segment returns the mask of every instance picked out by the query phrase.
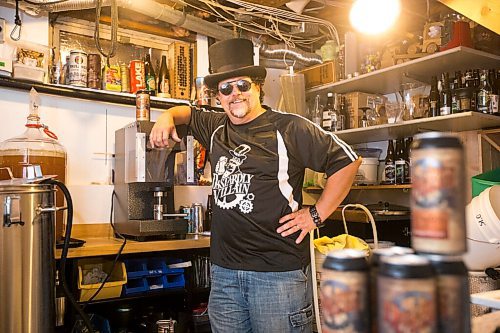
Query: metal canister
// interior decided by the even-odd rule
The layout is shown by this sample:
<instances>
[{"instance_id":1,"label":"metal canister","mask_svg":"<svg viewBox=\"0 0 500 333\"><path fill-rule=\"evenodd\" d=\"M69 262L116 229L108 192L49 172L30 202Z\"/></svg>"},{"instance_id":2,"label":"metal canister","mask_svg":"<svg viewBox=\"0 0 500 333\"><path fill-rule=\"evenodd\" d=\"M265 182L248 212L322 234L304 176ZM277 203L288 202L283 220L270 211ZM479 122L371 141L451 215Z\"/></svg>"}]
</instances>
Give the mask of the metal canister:
<instances>
[{"instance_id":1,"label":"metal canister","mask_svg":"<svg viewBox=\"0 0 500 333\"><path fill-rule=\"evenodd\" d=\"M434 278L434 271L428 259L412 254L397 256L381 257L379 272L377 280L378 294L377 302L378 308L377 320L378 324L378 332L388 333L407 332L420 332L433 333L437 332L436 295L436 282Z\"/></svg>"},{"instance_id":2,"label":"metal canister","mask_svg":"<svg viewBox=\"0 0 500 333\"><path fill-rule=\"evenodd\" d=\"M415 135L411 150L412 171L411 211L412 247L418 252L448 255L462 254L466 252L465 221L465 209L464 158L463 147L459 138L450 133L434 132Z\"/></svg>"},{"instance_id":3,"label":"metal canister","mask_svg":"<svg viewBox=\"0 0 500 333\"><path fill-rule=\"evenodd\" d=\"M171 319L168 319L164 320L158 320L156 323L156 324L158 328L158 333L175 333L175 330L176 320Z\"/></svg>"},{"instance_id":4,"label":"metal canister","mask_svg":"<svg viewBox=\"0 0 500 333\"><path fill-rule=\"evenodd\" d=\"M368 265L365 252L359 250L349 249L344 250L334 251L329 253L323 264L322 280L320 286L321 313L322 315L322 331L327 333L332 332L353 332L357 333L366 332L370 332L370 322L368 294Z\"/></svg>"},{"instance_id":5,"label":"metal canister","mask_svg":"<svg viewBox=\"0 0 500 333\"><path fill-rule=\"evenodd\" d=\"M90 88L97 89L101 89L102 85L101 80L101 56L98 54L89 54L88 57L88 76L87 80L88 84L86 85Z\"/></svg>"},{"instance_id":6,"label":"metal canister","mask_svg":"<svg viewBox=\"0 0 500 333\"><path fill-rule=\"evenodd\" d=\"M87 87L87 67L88 63L87 55L84 51L78 50L70 50L69 66L68 64L69 71L68 84L75 86Z\"/></svg>"},{"instance_id":7,"label":"metal canister","mask_svg":"<svg viewBox=\"0 0 500 333\"><path fill-rule=\"evenodd\" d=\"M468 271L460 256L451 256L429 255L427 257L430 261L436 274L437 280L437 292L438 332L443 333L466 333L471 332L470 309L470 297L469 288Z\"/></svg>"},{"instance_id":8,"label":"metal canister","mask_svg":"<svg viewBox=\"0 0 500 333\"><path fill-rule=\"evenodd\" d=\"M130 92L130 72L128 67L127 64L123 63L121 64L120 65L121 85L121 92Z\"/></svg>"},{"instance_id":9,"label":"metal canister","mask_svg":"<svg viewBox=\"0 0 500 333\"><path fill-rule=\"evenodd\" d=\"M150 119L150 98L149 91L145 90L139 90L136 94L136 120L141 121L149 121Z\"/></svg>"},{"instance_id":10,"label":"metal canister","mask_svg":"<svg viewBox=\"0 0 500 333\"><path fill-rule=\"evenodd\" d=\"M145 76L145 71L144 62L140 60L132 60L130 63L130 92L135 94L138 90L142 90L146 89Z\"/></svg>"},{"instance_id":11,"label":"metal canister","mask_svg":"<svg viewBox=\"0 0 500 333\"><path fill-rule=\"evenodd\" d=\"M189 225L192 226L190 232L193 233L202 233L203 231L203 208L201 203L193 203L191 209L191 222L193 222Z\"/></svg>"}]
</instances>

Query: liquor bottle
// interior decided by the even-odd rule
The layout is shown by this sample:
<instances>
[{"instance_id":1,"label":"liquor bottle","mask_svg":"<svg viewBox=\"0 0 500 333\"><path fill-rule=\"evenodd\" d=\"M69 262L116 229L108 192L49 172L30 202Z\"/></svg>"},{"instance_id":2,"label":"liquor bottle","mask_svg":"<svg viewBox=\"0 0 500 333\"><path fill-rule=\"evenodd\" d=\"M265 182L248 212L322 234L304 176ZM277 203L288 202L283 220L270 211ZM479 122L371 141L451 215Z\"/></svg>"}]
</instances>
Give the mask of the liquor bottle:
<instances>
[{"instance_id":1,"label":"liquor bottle","mask_svg":"<svg viewBox=\"0 0 500 333\"><path fill-rule=\"evenodd\" d=\"M472 93L471 94L471 108L472 110L477 111L477 90L480 84L479 71L478 69L474 69L471 73L471 79L470 85Z\"/></svg>"},{"instance_id":2,"label":"liquor bottle","mask_svg":"<svg viewBox=\"0 0 500 333\"><path fill-rule=\"evenodd\" d=\"M405 177L406 171L405 173L406 165L405 155L404 148L404 143L403 139L398 139L396 140L395 165L395 183L398 184L404 184L406 180Z\"/></svg>"},{"instance_id":3,"label":"liquor bottle","mask_svg":"<svg viewBox=\"0 0 500 333\"><path fill-rule=\"evenodd\" d=\"M312 122L321 127L322 125L322 113L320 101L320 95L316 95L315 97L314 104L313 108L311 112L311 118Z\"/></svg>"},{"instance_id":4,"label":"liquor bottle","mask_svg":"<svg viewBox=\"0 0 500 333\"><path fill-rule=\"evenodd\" d=\"M336 122L336 115L333 115L334 109L334 104L333 93L329 92L328 94L327 92L327 102L322 112L322 121L321 126L324 130L329 131L333 131L334 129L332 125L333 120L334 121Z\"/></svg>"},{"instance_id":5,"label":"liquor bottle","mask_svg":"<svg viewBox=\"0 0 500 333\"><path fill-rule=\"evenodd\" d=\"M411 146L413 139L413 137L408 137L405 142L405 159L407 163L407 166L405 178L405 183L411 183L411 164L412 166L411 159Z\"/></svg>"},{"instance_id":6,"label":"liquor bottle","mask_svg":"<svg viewBox=\"0 0 500 333\"><path fill-rule=\"evenodd\" d=\"M145 72L146 90L148 90L151 96L155 96L156 94L156 77L155 72L152 65L150 55L148 54L147 53L144 61L145 65Z\"/></svg>"},{"instance_id":7,"label":"liquor bottle","mask_svg":"<svg viewBox=\"0 0 500 333\"><path fill-rule=\"evenodd\" d=\"M384 174L384 182L387 184L395 184L395 161L394 150L393 141L389 139L388 143L387 154L385 159Z\"/></svg>"},{"instance_id":8,"label":"liquor bottle","mask_svg":"<svg viewBox=\"0 0 500 333\"><path fill-rule=\"evenodd\" d=\"M170 90L170 79L169 72L167 67L166 56L162 54L162 58L160 68L158 75L157 88L157 95L158 97L169 98L171 97Z\"/></svg>"},{"instance_id":9,"label":"liquor bottle","mask_svg":"<svg viewBox=\"0 0 500 333\"><path fill-rule=\"evenodd\" d=\"M476 111L483 113L489 113L490 104L491 100L490 98L492 93L492 88L489 82L488 77L488 70L482 70L480 76L480 84L476 91Z\"/></svg>"},{"instance_id":10,"label":"liquor bottle","mask_svg":"<svg viewBox=\"0 0 500 333\"><path fill-rule=\"evenodd\" d=\"M339 94L335 93L334 96L334 107L332 115L332 131L340 131L345 129L345 125L346 121L345 116L342 111L341 106L341 102L342 96Z\"/></svg>"},{"instance_id":11,"label":"liquor bottle","mask_svg":"<svg viewBox=\"0 0 500 333\"><path fill-rule=\"evenodd\" d=\"M207 204L206 206L205 217L203 224L203 230L205 231L209 231L211 230L212 218L213 211L212 208L213 197L212 195L208 195Z\"/></svg>"},{"instance_id":12,"label":"liquor bottle","mask_svg":"<svg viewBox=\"0 0 500 333\"><path fill-rule=\"evenodd\" d=\"M440 115L447 115L451 114L452 98L450 87L449 76L447 72L446 72L442 74L442 89L440 95Z\"/></svg>"},{"instance_id":13,"label":"liquor bottle","mask_svg":"<svg viewBox=\"0 0 500 333\"><path fill-rule=\"evenodd\" d=\"M492 92L490 95L490 105L489 112L492 114L498 115L500 114L499 107L499 91L497 74L495 69L490 69L488 72L488 79L490 84L492 88Z\"/></svg>"},{"instance_id":14,"label":"liquor bottle","mask_svg":"<svg viewBox=\"0 0 500 333\"><path fill-rule=\"evenodd\" d=\"M429 116L432 117L438 116L440 115L440 111L439 94L437 83L437 78L436 76L432 76L431 81L431 89L429 95Z\"/></svg>"},{"instance_id":15,"label":"liquor bottle","mask_svg":"<svg viewBox=\"0 0 500 333\"><path fill-rule=\"evenodd\" d=\"M456 71L455 74L453 81L450 86L452 97L451 111L453 114L461 112L460 107L458 92L461 87L461 83L462 77L461 71Z\"/></svg>"}]
</instances>

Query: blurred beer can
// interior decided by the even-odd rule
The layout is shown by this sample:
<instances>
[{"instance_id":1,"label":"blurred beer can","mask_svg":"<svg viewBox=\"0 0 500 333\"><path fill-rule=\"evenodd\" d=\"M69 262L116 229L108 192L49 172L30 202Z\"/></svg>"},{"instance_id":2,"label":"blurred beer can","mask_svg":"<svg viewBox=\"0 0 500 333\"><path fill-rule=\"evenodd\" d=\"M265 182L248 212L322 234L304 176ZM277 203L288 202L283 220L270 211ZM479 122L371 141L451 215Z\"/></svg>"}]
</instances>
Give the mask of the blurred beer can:
<instances>
[{"instance_id":1,"label":"blurred beer can","mask_svg":"<svg viewBox=\"0 0 500 333\"><path fill-rule=\"evenodd\" d=\"M421 134L415 135L411 150L411 162L412 188L410 200L411 212L412 247L418 252L434 254L451 255L462 254L466 252L465 200L465 173L463 147L459 138L451 133L437 132L428 132Z\"/></svg>"},{"instance_id":2,"label":"blurred beer can","mask_svg":"<svg viewBox=\"0 0 500 333\"><path fill-rule=\"evenodd\" d=\"M326 333L357 332L361 333L370 332L370 324L368 284L368 265L365 252L360 250L346 249L345 250L333 251L329 253L323 264L322 278L320 288L320 294L322 321L322 331Z\"/></svg>"},{"instance_id":3,"label":"blurred beer can","mask_svg":"<svg viewBox=\"0 0 500 333\"><path fill-rule=\"evenodd\" d=\"M86 85L90 88L97 89L101 89L102 84L101 81L101 58L99 54L89 54L88 57L88 85Z\"/></svg>"},{"instance_id":4,"label":"blurred beer can","mask_svg":"<svg viewBox=\"0 0 500 333\"><path fill-rule=\"evenodd\" d=\"M128 68L127 64L123 63L121 64L120 65L121 85L121 92L130 92L130 72Z\"/></svg>"},{"instance_id":5,"label":"blurred beer can","mask_svg":"<svg viewBox=\"0 0 500 333\"><path fill-rule=\"evenodd\" d=\"M156 323L156 324L158 328L158 333L175 333L175 328L176 320L171 319L168 319L164 320L158 320Z\"/></svg>"},{"instance_id":6,"label":"blurred beer can","mask_svg":"<svg viewBox=\"0 0 500 333\"><path fill-rule=\"evenodd\" d=\"M203 211L202 204L200 203L193 203L191 208L192 210L191 214L192 224L192 233L202 233L203 231Z\"/></svg>"},{"instance_id":7,"label":"blurred beer can","mask_svg":"<svg viewBox=\"0 0 500 333\"><path fill-rule=\"evenodd\" d=\"M71 50L70 53L68 69L69 74L68 81L69 85L84 87L87 87L87 68L88 62L87 55L84 51L78 50Z\"/></svg>"},{"instance_id":8,"label":"blurred beer can","mask_svg":"<svg viewBox=\"0 0 500 333\"><path fill-rule=\"evenodd\" d=\"M149 121L150 119L150 98L149 91L145 90L139 90L136 94L136 120L139 121Z\"/></svg>"},{"instance_id":9,"label":"blurred beer can","mask_svg":"<svg viewBox=\"0 0 500 333\"><path fill-rule=\"evenodd\" d=\"M134 60L130 61L130 92L135 94L138 90L142 90L146 89L145 75L145 71L144 62L140 60Z\"/></svg>"}]
</instances>

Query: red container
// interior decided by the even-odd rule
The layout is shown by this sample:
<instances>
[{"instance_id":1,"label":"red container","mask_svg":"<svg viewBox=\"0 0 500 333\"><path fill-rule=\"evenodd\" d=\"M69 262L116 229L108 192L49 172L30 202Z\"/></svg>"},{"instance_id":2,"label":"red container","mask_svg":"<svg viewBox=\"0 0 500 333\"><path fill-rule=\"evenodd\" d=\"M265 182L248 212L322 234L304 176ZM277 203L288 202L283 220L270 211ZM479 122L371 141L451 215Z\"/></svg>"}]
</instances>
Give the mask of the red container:
<instances>
[{"instance_id":1,"label":"red container","mask_svg":"<svg viewBox=\"0 0 500 333\"><path fill-rule=\"evenodd\" d=\"M138 90L142 90L146 88L145 75L145 69L144 62L140 60L132 60L130 63L130 92L135 94Z\"/></svg>"}]
</instances>

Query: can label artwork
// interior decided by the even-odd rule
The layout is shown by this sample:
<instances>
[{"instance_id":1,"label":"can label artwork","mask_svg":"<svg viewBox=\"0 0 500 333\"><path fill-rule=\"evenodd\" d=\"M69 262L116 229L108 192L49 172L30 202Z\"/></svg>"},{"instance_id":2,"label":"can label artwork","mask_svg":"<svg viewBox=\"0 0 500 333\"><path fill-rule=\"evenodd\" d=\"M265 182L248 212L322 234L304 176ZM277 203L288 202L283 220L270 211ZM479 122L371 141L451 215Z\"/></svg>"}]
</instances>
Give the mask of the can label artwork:
<instances>
[{"instance_id":1,"label":"can label artwork","mask_svg":"<svg viewBox=\"0 0 500 333\"><path fill-rule=\"evenodd\" d=\"M148 92L149 91L142 90L137 92L136 97L136 120L141 121L149 121L150 119L150 96Z\"/></svg>"},{"instance_id":2,"label":"can label artwork","mask_svg":"<svg viewBox=\"0 0 500 333\"><path fill-rule=\"evenodd\" d=\"M88 57L88 86L89 88L100 89L101 87L101 59L99 54L89 54Z\"/></svg>"},{"instance_id":3,"label":"can label artwork","mask_svg":"<svg viewBox=\"0 0 500 333\"><path fill-rule=\"evenodd\" d=\"M69 84L75 86L87 87L87 54L82 51L74 50L70 52L69 64L68 69L69 67Z\"/></svg>"},{"instance_id":4,"label":"can label artwork","mask_svg":"<svg viewBox=\"0 0 500 333\"><path fill-rule=\"evenodd\" d=\"M130 92L135 94L138 90L142 90L146 88L145 73L145 71L144 62L140 60L132 60L130 63Z\"/></svg>"}]
</instances>

